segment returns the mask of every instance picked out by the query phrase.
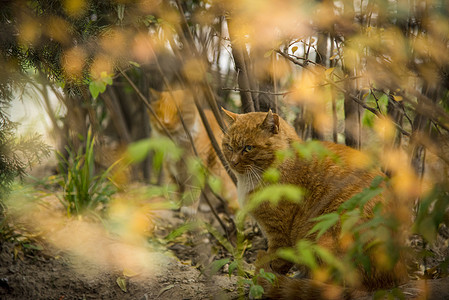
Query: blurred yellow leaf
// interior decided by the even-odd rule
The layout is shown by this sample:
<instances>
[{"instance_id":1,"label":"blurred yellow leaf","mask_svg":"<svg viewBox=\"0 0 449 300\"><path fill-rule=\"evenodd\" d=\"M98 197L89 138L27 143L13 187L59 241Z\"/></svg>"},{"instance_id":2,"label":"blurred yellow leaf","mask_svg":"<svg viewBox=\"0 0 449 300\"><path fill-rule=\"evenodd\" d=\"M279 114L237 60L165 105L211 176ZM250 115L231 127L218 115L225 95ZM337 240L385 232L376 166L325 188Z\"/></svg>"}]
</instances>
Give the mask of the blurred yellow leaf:
<instances>
[{"instance_id":1,"label":"blurred yellow leaf","mask_svg":"<svg viewBox=\"0 0 449 300\"><path fill-rule=\"evenodd\" d=\"M185 64L183 70L183 72L188 79L194 82L198 82L204 79L205 69L204 63L201 60L197 59L189 59Z\"/></svg>"},{"instance_id":2,"label":"blurred yellow leaf","mask_svg":"<svg viewBox=\"0 0 449 300\"><path fill-rule=\"evenodd\" d=\"M39 27L38 23L27 22L23 24L21 24L20 32L20 36L22 43L31 43L35 42L40 35L40 33L38 29L37 31L38 25Z\"/></svg>"},{"instance_id":3,"label":"blurred yellow leaf","mask_svg":"<svg viewBox=\"0 0 449 300\"><path fill-rule=\"evenodd\" d=\"M134 277L140 274L129 268L124 268L123 271L123 275L126 277Z\"/></svg>"},{"instance_id":4,"label":"blurred yellow leaf","mask_svg":"<svg viewBox=\"0 0 449 300\"><path fill-rule=\"evenodd\" d=\"M299 49L297 48L299 47L295 46L291 48L293 54Z\"/></svg>"},{"instance_id":5,"label":"blurred yellow leaf","mask_svg":"<svg viewBox=\"0 0 449 300\"><path fill-rule=\"evenodd\" d=\"M180 263L184 265L191 266L192 265L192 261L190 260L180 260Z\"/></svg>"},{"instance_id":6,"label":"blurred yellow leaf","mask_svg":"<svg viewBox=\"0 0 449 300\"><path fill-rule=\"evenodd\" d=\"M388 118L378 118L376 120L374 129L379 137L386 141L391 141L395 136L395 127L393 122Z\"/></svg>"},{"instance_id":7,"label":"blurred yellow leaf","mask_svg":"<svg viewBox=\"0 0 449 300\"><path fill-rule=\"evenodd\" d=\"M83 0L67 0L63 2L64 8L64 9L67 14L73 17L79 17L83 15L87 10L87 3Z\"/></svg>"},{"instance_id":8,"label":"blurred yellow leaf","mask_svg":"<svg viewBox=\"0 0 449 300\"><path fill-rule=\"evenodd\" d=\"M403 97L402 96L394 95L393 94L393 99L398 102L402 101L403 99Z\"/></svg>"},{"instance_id":9,"label":"blurred yellow leaf","mask_svg":"<svg viewBox=\"0 0 449 300\"><path fill-rule=\"evenodd\" d=\"M75 46L75 47L65 51L63 55L62 54L62 59L61 63L63 68L64 73L69 77L73 78L74 77L81 77L83 69L85 65L87 58L87 54L84 48Z\"/></svg>"}]
</instances>

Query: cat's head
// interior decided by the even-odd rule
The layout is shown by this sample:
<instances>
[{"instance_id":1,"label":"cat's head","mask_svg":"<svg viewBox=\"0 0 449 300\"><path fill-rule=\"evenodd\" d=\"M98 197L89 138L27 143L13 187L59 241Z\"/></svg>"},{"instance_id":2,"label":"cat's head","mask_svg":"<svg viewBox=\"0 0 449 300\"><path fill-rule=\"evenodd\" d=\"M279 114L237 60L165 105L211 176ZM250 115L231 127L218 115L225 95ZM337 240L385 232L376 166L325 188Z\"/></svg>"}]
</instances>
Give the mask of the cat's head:
<instances>
[{"instance_id":1,"label":"cat's head","mask_svg":"<svg viewBox=\"0 0 449 300\"><path fill-rule=\"evenodd\" d=\"M160 92L152 89L150 89L151 97L151 107L162 124L161 125L151 113L149 115L151 123L159 133L164 133L163 125L170 133L175 135L184 133L184 129L181 122L178 112L178 108L184 121L188 127L193 126L196 112L196 108L190 93L186 90L180 90L164 91Z\"/></svg>"},{"instance_id":2,"label":"cat's head","mask_svg":"<svg viewBox=\"0 0 449 300\"><path fill-rule=\"evenodd\" d=\"M233 171L239 174L249 174L254 173L259 176L268 168L272 165L275 159L276 151L288 148L293 139L298 139L296 134L292 128L281 118L277 114L270 112L255 112L243 114L236 114L223 109L230 124L224 137L222 143L222 147L224 155Z\"/></svg>"}]
</instances>

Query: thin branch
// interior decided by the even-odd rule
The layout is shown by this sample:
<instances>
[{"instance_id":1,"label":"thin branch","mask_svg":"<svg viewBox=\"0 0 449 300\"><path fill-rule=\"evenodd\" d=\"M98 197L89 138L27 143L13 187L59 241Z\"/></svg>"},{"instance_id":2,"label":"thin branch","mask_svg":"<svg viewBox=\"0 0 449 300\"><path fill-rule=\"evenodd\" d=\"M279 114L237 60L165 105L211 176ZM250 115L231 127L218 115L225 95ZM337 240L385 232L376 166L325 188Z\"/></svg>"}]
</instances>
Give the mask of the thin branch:
<instances>
[{"instance_id":1,"label":"thin branch","mask_svg":"<svg viewBox=\"0 0 449 300\"><path fill-rule=\"evenodd\" d=\"M205 114L201 106L197 95L193 93L194 97L194 100L201 119L205 128L212 145L218 157L229 176L232 180L235 185L237 184L237 180L235 176L230 170L229 164L227 162L220 148L212 130Z\"/></svg>"},{"instance_id":2,"label":"thin branch","mask_svg":"<svg viewBox=\"0 0 449 300\"><path fill-rule=\"evenodd\" d=\"M226 90L242 92L258 93L260 94L277 95L284 96L288 94L293 93L293 91L284 92L280 93L271 92L267 91L253 90L247 90L239 88L222 88L222 90Z\"/></svg>"},{"instance_id":3,"label":"thin branch","mask_svg":"<svg viewBox=\"0 0 449 300\"><path fill-rule=\"evenodd\" d=\"M379 105L379 99L375 94L373 89L371 88L370 90L375 100L377 109L379 112L380 113L382 114L382 111Z\"/></svg>"},{"instance_id":4,"label":"thin branch","mask_svg":"<svg viewBox=\"0 0 449 300\"><path fill-rule=\"evenodd\" d=\"M217 220L224 231L229 241L232 242L232 240L230 236L229 228L225 225L216 211L211 202L208 195L208 192L212 192L212 191L207 183L206 183L204 188L201 193L201 194L204 198L206 202L210 208L212 213ZM234 223L231 223L231 231L233 227L235 227Z\"/></svg>"}]
</instances>

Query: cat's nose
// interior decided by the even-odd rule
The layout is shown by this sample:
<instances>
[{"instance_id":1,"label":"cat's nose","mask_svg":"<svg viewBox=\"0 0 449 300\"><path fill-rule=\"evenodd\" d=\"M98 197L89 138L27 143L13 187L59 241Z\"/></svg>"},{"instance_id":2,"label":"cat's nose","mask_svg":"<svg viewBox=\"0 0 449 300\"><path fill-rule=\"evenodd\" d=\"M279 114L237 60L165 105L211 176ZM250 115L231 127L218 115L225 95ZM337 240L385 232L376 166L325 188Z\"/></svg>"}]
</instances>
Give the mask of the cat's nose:
<instances>
[{"instance_id":1,"label":"cat's nose","mask_svg":"<svg viewBox=\"0 0 449 300\"><path fill-rule=\"evenodd\" d=\"M239 161L240 161L238 156L234 153L233 153L230 159L230 162L231 166L235 168L239 163Z\"/></svg>"}]
</instances>

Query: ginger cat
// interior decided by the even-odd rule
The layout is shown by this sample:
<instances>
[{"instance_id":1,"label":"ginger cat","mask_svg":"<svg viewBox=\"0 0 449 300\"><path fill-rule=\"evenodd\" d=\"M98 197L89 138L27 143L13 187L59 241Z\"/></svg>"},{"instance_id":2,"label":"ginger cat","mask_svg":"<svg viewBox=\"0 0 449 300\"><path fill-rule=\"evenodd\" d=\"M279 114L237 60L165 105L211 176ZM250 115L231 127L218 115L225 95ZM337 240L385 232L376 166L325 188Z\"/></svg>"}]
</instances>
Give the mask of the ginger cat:
<instances>
[{"instance_id":1,"label":"ginger cat","mask_svg":"<svg viewBox=\"0 0 449 300\"><path fill-rule=\"evenodd\" d=\"M154 90L150 90L152 98L151 104L154 111L163 125L171 135L177 145L183 149L183 156L181 160L177 162L169 161L164 162L165 169L173 181L179 185L180 192L184 192L192 188L192 177L187 168L187 158L193 156L194 152L187 134L182 124L178 111L179 110L183 120L191 135L198 154L203 163L212 174L221 180L222 184L222 189L221 196L229 201L228 206L234 210L236 206L236 188L232 181L219 160L211 143L205 128L200 118L191 93L187 90L175 90L159 92ZM222 131L211 110L204 109L204 112L217 140L220 146L223 135ZM154 136L165 136L166 134L160 124L156 120L152 114L149 115L153 130Z\"/></svg>"},{"instance_id":2,"label":"ginger cat","mask_svg":"<svg viewBox=\"0 0 449 300\"><path fill-rule=\"evenodd\" d=\"M256 112L244 114L236 114L223 109L229 118L230 125L222 142L224 155L238 180L238 194L240 203L245 203L250 195L267 182L263 182L263 172L270 167L275 167L280 173L279 183L296 185L306 190L302 200L298 203L282 200L276 205L264 202L250 213L260 226L268 241L268 253L260 252L255 266L263 264L265 271L273 271L277 276L277 283L273 285L261 279L266 297L277 299L311 299L328 298L324 294L327 287L322 283L308 279L296 279L284 276L294 264L275 257L276 250L285 247L294 247L299 239L315 240L316 235L307 235L315 223L310 219L335 211L344 202L370 185L373 179L382 173L378 171L362 167L357 162L360 152L346 146L322 141L321 145L331 151L338 159L328 157L321 159L314 157L308 160L297 156L278 163L275 156L277 151L288 149L295 143L301 142L294 129L275 113ZM367 291L395 285L408 278L404 264L397 264L392 270L376 269L375 265L370 273L360 270L361 283ZM318 239L317 243L337 255L341 253L339 237L339 222ZM378 195L364 206L365 214L371 215L375 203L384 199ZM344 298L346 290L336 297ZM270 264L266 265L266 260L273 259Z\"/></svg>"}]
</instances>

